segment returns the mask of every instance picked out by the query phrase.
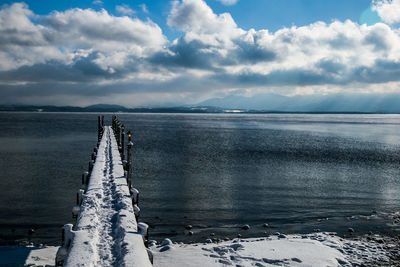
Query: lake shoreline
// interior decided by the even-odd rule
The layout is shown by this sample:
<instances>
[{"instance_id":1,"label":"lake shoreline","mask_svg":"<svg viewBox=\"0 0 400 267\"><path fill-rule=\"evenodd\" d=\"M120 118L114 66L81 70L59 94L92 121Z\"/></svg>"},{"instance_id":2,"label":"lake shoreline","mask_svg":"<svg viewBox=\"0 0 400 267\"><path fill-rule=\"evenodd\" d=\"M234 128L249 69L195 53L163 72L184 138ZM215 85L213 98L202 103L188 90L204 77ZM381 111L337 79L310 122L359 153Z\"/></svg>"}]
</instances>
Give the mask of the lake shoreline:
<instances>
[{"instance_id":1,"label":"lake shoreline","mask_svg":"<svg viewBox=\"0 0 400 267\"><path fill-rule=\"evenodd\" d=\"M316 233L304 235L285 235L278 232L270 236L253 238L237 238L226 240L215 240L209 239L204 242L190 244L178 242L173 242L166 238L163 242L150 241L150 248L153 253L155 267L169 266L170 262L186 264L185 266L202 266L195 263L210 261L211 266L221 266L225 264L240 263L244 264L262 262L260 263L283 262L289 263L292 261L299 266L305 265L309 262L316 266L320 263L327 264L337 261L342 264L364 264L364 266L396 265L400 264L400 251L399 236L391 237L374 234L342 238L334 233ZM44 245L36 246L25 242L19 246L0 246L0 263L5 264L15 264L54 265L54 259L58 246L48 246ZM320 255L310 255L311 250L314 254L316 249L321 251Z\"/></svg>"}]
</instances>

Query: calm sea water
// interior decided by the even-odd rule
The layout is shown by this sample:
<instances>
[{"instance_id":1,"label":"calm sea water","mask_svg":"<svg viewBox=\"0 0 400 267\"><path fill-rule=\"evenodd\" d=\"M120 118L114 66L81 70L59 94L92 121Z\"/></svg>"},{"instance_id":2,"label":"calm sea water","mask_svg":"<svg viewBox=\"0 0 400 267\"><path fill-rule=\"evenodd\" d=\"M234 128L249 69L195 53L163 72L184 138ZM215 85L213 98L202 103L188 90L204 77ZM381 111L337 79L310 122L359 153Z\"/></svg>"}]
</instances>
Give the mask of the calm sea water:
<instances>
[{"instance_id":1,"label":"calm sea water","mask_svg":"<svg viewBox=\"0 0 400 267\"><path fill-rule=\"evenodd\" d=\"M120 120L134 132L134 182L141 194L141 221L149 222L151 237L157 239L169 237L175 240L187 242L205 240L212 232L217 237L235 237L239 232L243 237L258 236L277 231L288 233L304 233L316 231L334 231L344 235L351 226L358 234L370 231L386 234L397 234L400 229L392 217L400 208L400 115L315 115L269 114L255 115L233 114L119 114ZM25 240L50 244L60 242L60 226L72 222L71 211L81 179L81 173L86 170L90 154L97 141L97 114L61 113L0 113L0 245ZM193 227L194 236L189 236L184 227L190 223ZM242 224L250 224L251 230L241 229ZM106 114L106 121L110 122L111 114ZM272 228L264 228L263 223L268 223ZM28 235L28 230L33 228L35 232Z\"/></svg>"}]
</instances>

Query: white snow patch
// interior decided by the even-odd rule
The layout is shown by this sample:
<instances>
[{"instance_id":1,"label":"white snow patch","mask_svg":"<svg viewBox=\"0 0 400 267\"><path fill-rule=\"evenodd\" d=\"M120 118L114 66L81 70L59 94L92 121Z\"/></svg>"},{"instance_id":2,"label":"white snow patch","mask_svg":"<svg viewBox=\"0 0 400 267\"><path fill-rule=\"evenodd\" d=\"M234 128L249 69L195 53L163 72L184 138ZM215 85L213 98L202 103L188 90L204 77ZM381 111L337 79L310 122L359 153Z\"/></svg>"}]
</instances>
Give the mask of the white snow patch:
<instances>
[{"instance_id":1,"label":"white snow patch","mask_svg":"<svg viewBox=\"0 0 400 267\"><path fill-rule=\"evenodd\" d=\"M0 246L0 266L23 266L27 265L32 266L45 266L47 265L54 266L55 262L55 257L58 247L50 246L40 247L28 246L24 247L18 246Z\"/></svg>"},{"instance_id":2,"label":"white snow patch","mask_svg":"<svg viewBox=\"0 0 400 267\"><path fill-rule=\"evenodd\" d=\"M280 238L276 236L265 238L239 239L219 243L203 244L171 244L151 247L154 257L154 267L180 266L193 267L206 266L210 267L217 266L316 266L351 266L365 263L384 262L389 260L382 246L376 243L365 242L343 239L337 236L327 233L317 233L319 234L302 235L287 235L286 238Z\"/></svg>"}]
</instances>

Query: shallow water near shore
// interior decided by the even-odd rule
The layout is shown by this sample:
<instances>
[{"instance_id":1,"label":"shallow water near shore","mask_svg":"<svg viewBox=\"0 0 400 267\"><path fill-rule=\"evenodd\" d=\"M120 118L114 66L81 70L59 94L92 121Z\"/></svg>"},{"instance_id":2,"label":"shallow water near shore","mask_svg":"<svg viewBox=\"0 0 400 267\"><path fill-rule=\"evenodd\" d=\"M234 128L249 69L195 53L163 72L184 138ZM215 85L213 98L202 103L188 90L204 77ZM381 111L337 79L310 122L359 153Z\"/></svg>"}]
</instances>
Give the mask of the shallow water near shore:
<instances>
[{"instance_id":1,"label":"shallow water near shore","mask_svg":"<svg viewBox=\"0 0 400 267\"><path fill-rule=\"evenodd\" d=\"M352 234L362 234L370 231L387 235L397 235L399 230L400 182L400 115L369 115L233 114L119 114L120 120L134 132L134 185L140 192L141 221L149 223L151 238L160 240L167 237L177 241L189 242L202 241L211 236L217 238L242 236L251 237L275 232L296 233L308 233L318 231L330 231L345 235L350 227L356 231ZM0 189L0 244L18 243L24 240L30 240L36 243L56 244L60 242L61 226L72 221L71 211L81 180L80 174L86 170L90 154L97 141L97 114L79 113L0 113ZM184 228L192 225L193 236ZM250 225L249 231L240 228L245 224ZM111 114L106 114L106 122L111 122Z\"/></svg>"}]
</instances>

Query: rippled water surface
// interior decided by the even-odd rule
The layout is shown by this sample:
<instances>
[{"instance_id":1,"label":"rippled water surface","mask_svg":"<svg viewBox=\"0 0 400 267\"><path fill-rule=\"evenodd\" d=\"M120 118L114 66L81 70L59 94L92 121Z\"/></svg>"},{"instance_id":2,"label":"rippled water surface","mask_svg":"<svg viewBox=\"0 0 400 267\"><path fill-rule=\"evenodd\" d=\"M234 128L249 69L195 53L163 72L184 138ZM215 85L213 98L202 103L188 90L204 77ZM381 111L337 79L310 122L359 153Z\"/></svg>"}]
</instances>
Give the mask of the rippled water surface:
<instances>
[{"instance_id":1,"label":"rippled water surface","mask_svg":"<svg viewBox=\"0 0 400 267\"><path fill-rule=\"evenodd\" d=\"M256 115L234 114L119 114L120 120L134 132L134 182L141 194L141 220L149 223L151 237L158 239L168 237L186 242L203 240L213 232L216 237L255 236L278 231L289 233L321 231L335 231L344 234L350 226L360 233L371 231L392 234L400 230L392 215L400 210L400 115L321 115L265 114ZM71 209L74 204L76 192L80 185L80 174L85 170L97 137L97 114L80 113L0 113L0 236L1 244L30 239L36 242L54 243L60 240L60 226L71 221ZM190 223L193 227L194 236L189 236L184 227ZM241 229L242 224L249 224L251 229L246 231ZM111 114L106 114L106 122L110 122ZM34 234L27 234L30 228L35 228ZM267 223L272 227L264 228L263 223Z\"/></svg>"}]
</instances>

